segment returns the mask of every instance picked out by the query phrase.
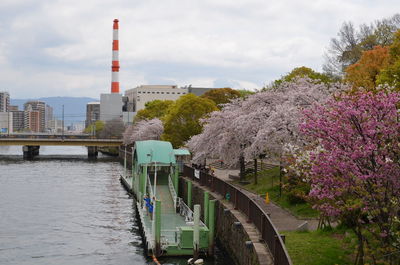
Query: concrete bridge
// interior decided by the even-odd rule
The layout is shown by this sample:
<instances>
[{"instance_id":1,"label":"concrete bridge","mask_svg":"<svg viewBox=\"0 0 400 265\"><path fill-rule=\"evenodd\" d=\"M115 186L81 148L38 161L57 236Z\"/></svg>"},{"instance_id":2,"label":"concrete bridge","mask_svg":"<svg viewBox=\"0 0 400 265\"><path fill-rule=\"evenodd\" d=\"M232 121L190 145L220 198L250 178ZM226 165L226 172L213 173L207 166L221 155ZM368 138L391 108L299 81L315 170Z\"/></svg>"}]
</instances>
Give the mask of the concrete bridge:
<instances>
[{"instance_id":1,"label":"concrete bridge","mask_svg":"<svg viewBox=\"0 0 400 265\"><path fill-rule=\"evenodd\" d=\"M9 146L16 145L23 146L23 150L24 158L32 158L39 154L39 150L40 146L86 146L88 149L88 157L97 157L98 151L98 147L117 147L122 145L122 139L111 138L107 139L102 139L96 138L90 135L84 134L69 134L65 135L57 134L30 134L22 133L20 134L8 134L0 135L0 146Z\"/></svg>"}]
</instances>

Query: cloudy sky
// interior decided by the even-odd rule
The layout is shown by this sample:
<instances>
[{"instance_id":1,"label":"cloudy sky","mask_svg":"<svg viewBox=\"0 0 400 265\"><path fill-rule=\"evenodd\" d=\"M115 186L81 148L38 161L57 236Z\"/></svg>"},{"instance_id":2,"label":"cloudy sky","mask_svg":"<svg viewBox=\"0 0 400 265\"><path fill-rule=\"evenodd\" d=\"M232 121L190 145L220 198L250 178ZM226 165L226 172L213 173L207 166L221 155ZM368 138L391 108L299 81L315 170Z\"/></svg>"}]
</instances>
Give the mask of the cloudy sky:
<instances>
[{"instance_id":1,"label":"cloudy sky","mask_svg":"<svg viewBox=\"0 0 400 265\"><path fill-rule=\"evenodd\" d=\"M20 98L54 96L88 96L98 98L100 93L110 92L111 65L112 21L117 17L120 21L120 82L122 91L143 84L170 84L215 87L227 86L250 89L259 88L286 73L295 67L304 65L320 71L323 63L323 55L329 43L330 38L335 37L343 21L352 21L357 25L391 16L400 9L400 2L396 0L304 0L300 1L290 0L140 0L0 0L0 90L9 91L12 98Z\"/></svg>"}]
</instances>

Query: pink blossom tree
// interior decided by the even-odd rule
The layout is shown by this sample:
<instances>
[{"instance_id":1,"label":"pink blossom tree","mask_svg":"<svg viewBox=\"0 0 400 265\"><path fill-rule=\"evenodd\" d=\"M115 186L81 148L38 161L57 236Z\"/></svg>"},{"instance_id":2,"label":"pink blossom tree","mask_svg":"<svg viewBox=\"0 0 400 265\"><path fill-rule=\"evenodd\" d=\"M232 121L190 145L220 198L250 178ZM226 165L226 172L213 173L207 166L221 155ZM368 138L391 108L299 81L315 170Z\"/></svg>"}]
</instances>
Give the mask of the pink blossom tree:
<instances>
[{"instance_id":1,"label":"pink blossom tree","mask_svg":"<svg viewBox=\"0 0 400 265\"><path fill-rule=\"evenodd\" d=\"M315 206L322 212L330 216L337 217L352 227L358 238L359 246L356 264L364 264L364 255L367 251L375 264L380 263L382 259L391 264L398 264L400 257L399 253L400 249L399 217L400 209L400 128L398 107L400 102L400 93L382 92L375 94L370 92L353 95L344 95L338 100L331 99L324 105L319 104L312 108L304 111L304 121L301 125L301 131L312 141L318 143L321 147L320 152L315 152L310 155L311 168L310 177L312 185L309 196L319 202Z\"/></svg>"},{"instance_id":2,"label":"pink blossom tree","mask_svg":"<svg viewBox=\"0 0 400 265\"><path fill-rule=\"evenodd\" d=\"M287 143L295 143L299 142L298 126L300 119L300 110L308 107L315 102L323 102L334 92L343 89L343 84L319 84L312 80L305 78L301 78L290 82L284 82L277 87L251 95L244 100L238 99L226 104L221 111L212 112L210 117L202 120L204 124L202 133L191 138L187 144L190 149L194 154L193 161L204 161L204 157L218 157L228 164L232 165L237 163L242 152L248 161L255 158L262 154L266 154L270 157L280 155L283 145Z\"/></svg>"},{"instance_id":3,"label":"pink blossom tree","mask_svg":"<svg viewBox=\"0 0 400 265\"><path fill-rule=\"evenodd\" d=\"M146 140L160 140L161 135L163 132L163 125L161 120L157 118L149 120L142 120L137 122L132 125L128 126L128 127L123 134L123 141L125 145L133 144L135 141Z\"/></svg>"}]
</instances>

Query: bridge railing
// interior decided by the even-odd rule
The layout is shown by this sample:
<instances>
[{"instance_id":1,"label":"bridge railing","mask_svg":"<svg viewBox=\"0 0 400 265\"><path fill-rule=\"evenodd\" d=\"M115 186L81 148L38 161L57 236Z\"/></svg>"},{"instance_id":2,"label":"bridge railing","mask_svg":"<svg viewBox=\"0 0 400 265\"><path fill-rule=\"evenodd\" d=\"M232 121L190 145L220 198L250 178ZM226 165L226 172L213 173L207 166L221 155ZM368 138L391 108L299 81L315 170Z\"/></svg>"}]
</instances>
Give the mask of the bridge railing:
<instances>
[{"instance_id":1,"label":"bridge railing","mask_svg":"<svg viewBox=\"0 0 400 265\"><path fill-rule=\"evenodd\" d=\"M239 188L216 177L202 171L198 171L191 167L184 165L184 176L185 176L209 188L213 191L218 193L235 205L235 208L245 214L249 221L253 223L257 228L274 258L274 264L285 265L292 265L292 262L289 256L284 243L277 229L276 229L267 213L256 203Z\"/></svg>"}]
</instances>

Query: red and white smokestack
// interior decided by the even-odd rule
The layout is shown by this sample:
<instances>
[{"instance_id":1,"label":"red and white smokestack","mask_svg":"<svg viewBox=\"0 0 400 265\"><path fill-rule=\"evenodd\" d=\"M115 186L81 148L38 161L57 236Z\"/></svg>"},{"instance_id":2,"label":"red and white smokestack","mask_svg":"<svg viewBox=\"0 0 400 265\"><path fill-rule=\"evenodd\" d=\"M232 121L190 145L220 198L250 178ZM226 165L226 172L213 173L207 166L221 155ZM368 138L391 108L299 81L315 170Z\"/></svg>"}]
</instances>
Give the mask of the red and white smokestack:
<instances>
[{"instance_id":1,"label":"red and white smokestack","mask_svg":"<svg viewBox=\"0 0 400 265\"><path fill-rule=\"evenodd\" d=\"M112 76L111 93L119 93L119 67L120 69L119 62L119 54L118 56L119 51L118 30L118 19L114 19L113 30L113 34L112 55Z\"/></svg>"}]
</instances>

